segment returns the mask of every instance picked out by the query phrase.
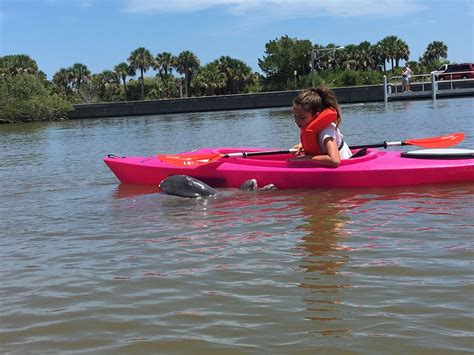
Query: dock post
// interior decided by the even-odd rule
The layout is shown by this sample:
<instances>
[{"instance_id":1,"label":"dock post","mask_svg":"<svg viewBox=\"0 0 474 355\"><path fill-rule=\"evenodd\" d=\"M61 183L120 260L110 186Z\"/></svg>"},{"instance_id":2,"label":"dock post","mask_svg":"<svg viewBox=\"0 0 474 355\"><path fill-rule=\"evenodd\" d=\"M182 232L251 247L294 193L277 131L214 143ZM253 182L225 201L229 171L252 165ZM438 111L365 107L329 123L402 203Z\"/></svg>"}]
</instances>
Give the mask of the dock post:
<instances>
[{"instance_id":1,"label":"dock post","mask_svg":"<svg viewBox=\"0 0 474 355\"><path fill-rule=\"evenodd\" d=\"M431 80L432 96L432 100L435 101L436 101L437 91L437 83L435 74L432 71L431 76Z\"/></svg>"}]
</instances>

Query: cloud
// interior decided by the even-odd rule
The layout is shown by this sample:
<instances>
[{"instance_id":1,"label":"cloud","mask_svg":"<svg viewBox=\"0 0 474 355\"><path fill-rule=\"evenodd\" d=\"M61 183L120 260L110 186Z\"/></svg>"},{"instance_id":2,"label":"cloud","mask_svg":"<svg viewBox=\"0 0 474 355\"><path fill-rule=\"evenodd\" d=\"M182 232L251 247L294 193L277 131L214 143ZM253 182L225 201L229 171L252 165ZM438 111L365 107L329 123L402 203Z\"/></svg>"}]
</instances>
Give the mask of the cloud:
<instances>
[{"instance_id":1,"label":"cloud","mask_svg":"<svg viewBox=\"0 0 474 355\"><path fill-rule=\"evenodd\" d=\"M393 0L171 0L126 0L126 12L141 13L194 12L216 8L222 8L232 15L239 16L267 17L271 15L278 19L292 17L305 17L328 16L346 17L367 16L404 16L427 9L420 1L400 0L396 1L396 8L392 11L394 5Z\"/></svg>"},{"instance_id":2,"label":"cloud","mask_svg":"<svg viewBox=\"0 0 474 355\"><path fill-rule=\"evenodd\" d=\"M253 4L259 4L261 1L237 0L175 0L171 1L163 0L127 0L126 10L129 12L142 13L148 13L152 12L156 13L165 12L194 12L204 10L211 8L220 7L229 9L231 12L240 8L244 8Z\"/></svg>"}]
</instances>

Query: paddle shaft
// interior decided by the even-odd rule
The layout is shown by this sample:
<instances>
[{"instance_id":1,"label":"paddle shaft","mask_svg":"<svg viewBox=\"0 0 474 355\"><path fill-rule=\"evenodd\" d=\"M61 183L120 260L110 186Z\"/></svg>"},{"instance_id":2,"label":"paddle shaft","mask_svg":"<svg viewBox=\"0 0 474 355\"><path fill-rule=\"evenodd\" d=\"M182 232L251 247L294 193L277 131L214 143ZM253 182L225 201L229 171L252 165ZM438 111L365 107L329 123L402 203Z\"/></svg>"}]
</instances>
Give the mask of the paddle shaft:
<instances>
[{"instance_id":1,"label":"paddle shaft","mask_svg":"<svg viewBox=\"0 0 474 355\"><path fill-rule=\"evenodd\" d=\"M383 143L374 144L364 145L353 146L349 147L352 149L369 148L377 148L382 147L386 149L390 146L397 146L410 145L409 143L401 142L388 142L384 141Z\"/></svg>"},{"instance_id":2,"label":"paddle shaft","mask_svg":"<svg viewBox=\"0 0 474 355\"><path fill-rule=\"evenodd\" d=\"M259 152L244 152L246 151L235 153L231 153L225 154L224 153L223 158L239 157L244 157L244 158L248 157L257 156L276 155L281 154L288 154L293 153L297 151L296 149L292 149L288 150L269 151Z\"/></svg>"}]
</instances>

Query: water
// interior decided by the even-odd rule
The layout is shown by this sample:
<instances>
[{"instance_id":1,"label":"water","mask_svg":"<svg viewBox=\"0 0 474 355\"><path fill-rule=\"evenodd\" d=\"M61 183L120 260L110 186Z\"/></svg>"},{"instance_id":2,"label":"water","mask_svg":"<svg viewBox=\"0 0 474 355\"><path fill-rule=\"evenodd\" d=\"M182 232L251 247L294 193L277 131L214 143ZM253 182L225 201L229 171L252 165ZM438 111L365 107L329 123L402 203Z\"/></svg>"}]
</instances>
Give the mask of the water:
<instances>
[{"instance_id":1,"label":"water","mask_svg":"<svg viewBox=\"0 0 474 355\"><path fill-rule=\"evenodd\" d=\"M0 246L0 352L16 354L60 353L177 353L209 354L274 353L290 354L391 353L444 354L471 353L474 346L474 290L473 286L474 184L454 184L393 188L278 191L249 193L231 189L221 189L218 199L192 200L157 193L157 188L120 185L100 159L106 154L147 155L160 152L175 153L204 146L290 147L299 139L289 109L262 110L105 119L0 126L1 227ZM357 144L433 136L460 131L468 135L460 147L474 148L473 98L379 104L343 105L343 132L348 143Z\"/></svg>"}]
</instances>

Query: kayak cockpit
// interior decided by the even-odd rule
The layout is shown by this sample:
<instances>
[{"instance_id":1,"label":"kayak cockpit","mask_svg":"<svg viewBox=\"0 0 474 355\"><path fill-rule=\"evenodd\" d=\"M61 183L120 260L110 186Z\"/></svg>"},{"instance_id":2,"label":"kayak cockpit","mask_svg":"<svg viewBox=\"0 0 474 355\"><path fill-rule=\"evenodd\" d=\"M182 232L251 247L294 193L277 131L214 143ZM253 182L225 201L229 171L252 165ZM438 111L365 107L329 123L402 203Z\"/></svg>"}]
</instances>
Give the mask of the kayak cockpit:
<instances>
[{"instance_id":1,"label":"kayak cockpit","mask_svg":"<svg viewBox=\"0 0 474 355\"><path fill-rule=\"evenodd\" d=\"M226 163L247 165L263 167L278 167L305 168L317 166L321 167L323 166L310 161L289 161L294 155L290 153L287 154L281 154L261 156L237 157L231 157L221 161ZM349 159L342 160L340 166L350 165L368 161L377 158L377 157L386 154L376 149L362 149L354 151L356 156ZM222 148L211 151L216 154L229 154L242 152L242 149L234 148ZM251 149L246 148L245 152L254 152L265 151L262 149ZM363 150L361 156L357 156L359 151ZM325 167L329 169L335 169L332 167Z\"/></svg>"}]
</instances>

